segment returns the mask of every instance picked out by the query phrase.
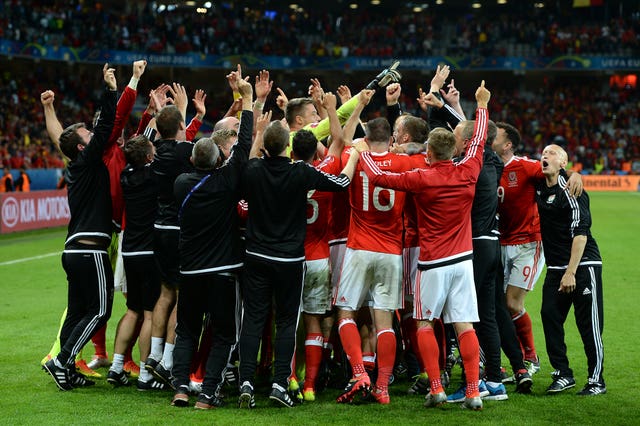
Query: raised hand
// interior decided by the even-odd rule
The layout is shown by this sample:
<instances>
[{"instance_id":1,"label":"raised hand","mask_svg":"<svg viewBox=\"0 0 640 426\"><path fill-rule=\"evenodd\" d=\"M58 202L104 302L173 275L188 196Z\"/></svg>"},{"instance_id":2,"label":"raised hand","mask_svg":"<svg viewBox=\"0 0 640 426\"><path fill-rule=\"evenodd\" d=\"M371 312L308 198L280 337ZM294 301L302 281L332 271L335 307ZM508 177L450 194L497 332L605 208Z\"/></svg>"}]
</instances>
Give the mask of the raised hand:
<instances>
[{"instance_id":1,"label":"raised hand","mask_svg":"<svg viewBox=\"0 0 640 426\"><path fill-rule=\"evenodd\" d=\"M454 84L454 80L453 78L447 86L448 90L446 93L443 89L439 89L442 96L449 104L454 105L459 105L460 93L457 89Z\"/></svg>"},{"instance_id":2,"label":"raised hand","mask_svg":"<svg viewBox=\"0 0 640 426\"><path fill-rule=\"evenodd\" d=\"M450 68L447 64L442 66L438 65L437 70L435 75L432 79L430 83L431 87L430 91L434 92L438 92L443 86L450 72Z\"/></svg>"},{"instance_id":3,"label":"raised hand","mask_svg":"<svg viewBox=\"0 0 640 426\"><path fill-rule=\"evenodd\" d=\"M367 89L363 89L358 95L358 102L365 106L369 103L375 93L375 90Z\"/></svg>"},{"instance_id":4,"label":"raised hand","mask_svg":"<svg viewBox=\"0 0 640 426\"><path fill-rule=\"evenodd\" d=\"M53 105L54 99L55 99L55 95L53 91L52 90L48 90L46 91L41 93L41 101L42 105L46 107L46 106Z\"/></svg>"},{"instance_id":5,"label":"raised hand","mask_svg":"<svg viewBox=\"0 0 640 426\"><path fill-rule=\"evenodd\" d=\"M256 122L256 132L264 132L266 128L269 124L271 122L272 112L271 110L267 111L267 112L260 114Z\"/></svg>"},{"instance_id":6,"label":"raised hand","mask_svg":"<svg viewBox=\"0 0 640 426\"><path fill-rule=\"evenodd\" d=\"M173 83L171 88L169 86L169 91L173 98L173 102L176 107L180 110L184 119L186 116L186 111L188 103L188 98L185 87L178 83Z\"/></svg>"},{"instance_id":7,"label":"raised hand","mask_svg":"<svg viewBox=\"0 0 640 426\"><path fill-rule=\"evenodd\" d=\"M280 88L276 88L279 94L276 99L276 103L279 108L284 112L288 103L288 99L286 95Z\"/></svg>"},{"instance_id":8,"label":"raised hand","mask_svg":"<svg viewBox=\"0 0 640 426\"><path fill-rule=\"evenodd\" d=\"M115 69L113 68L109 68L108 63L104 63L106 64L103 67L103 78L106 84L109 88L111 90L116 90L117 86L117 84L115 74Z\"/></svg>"},{"instance_id":9,"label":"raised hand","mask_svg":"<svg viewBox=\"0 0 640 426\"><path fill-rule=\"evenodd\" d=\"M133 63L133 76L137 79L139 79L143 74L146 68L147 62L146 60L139 60L134 62Z\"/></svg>"},{"instance_id":10,"label":"raised hand","mask_svg":"<svg viewBox=\"0 0 640 426\"><path fill-rule=\"evenodd\" d=\"M335 110L337 105L337 100L336 96L332 93L330 92L326 92L322 98L322 105L325 109L330 110Z\"/></svg>"},{"instance_id":11,"label":"raised hand","mask_svg":"<svg viewBox=\"0 0 640 426\"><path fill-rule=\"evenodd\" d=\"M271 91L274 82L269 80L269 71L265 70L261 70L258 75L255 79L255 94L258 101L264 102Z\"/></svg>"},{"instance_id":12,"label":"raised hand","mask_svg":"<svg viewBox=\"0 0 640 426\"><path fill-rule=\"evenodd\" d=\"M237 63L237 69L226 75L227 80L229 85L234 93L238 93L237 80L236 76L239 76L240 79L242 79L242 72L241 65Z\"/></svg>"},{"instance_id":13,"label":"raised hand","mask_svg":"<svg viewBox=\"0 0 640 426\"><path fill-rule=\"evenodd\" d=\"M344 85L340 85L337 89L337 93L339 97L342 104L346 103L352 96L351 92L348 86Z\"/></svg>"},{"instance_id":14,"label":"raised hand","mask_svg":"<svg viewBox=\"0 0 640 426\"><path fill-rule=\"evenodd\" d=\"M386 88L386 97L387 105L389 106L397 104L400 96L401 94L401 85L398 83L390 83Z\"/></svg>"},{"instance_id":15,"label":"raised hand","mask_svg":"<svg viewBox=\"0 0 640 426\"><path fill-rule=\"evenodd\" d=\"M481 84L476 91L475 95L478 105L479 108L486 108L488 105L489 99L490 101L491 94L489 90L485 88L485 82L486 81L482 80Z\"/></svg>"},{"instance_id":16,"label":"raised hand","mask_svg":"<svg viewBox=\"0 0 640 426\"><path fill-rule=\"evenodd\" d=\"M203 118L206 113L206 109L205 102L207 94L203 91L205 90L197 89L192 100L194 106L196 110L197 117Z\"/></svg>"},{"instance_id":17,"label":"raised hand","mask_svg":"<svg viewBox=\"0 0 640 426\"><path fill-rule=\"evenodd\" d=\"M324 95L324 90L323 90L319 81L317 78L310 78L311 84L309 87L308 94L313 100L316 105L322 105L322 99Z\"/></svg>"}]
</instances>

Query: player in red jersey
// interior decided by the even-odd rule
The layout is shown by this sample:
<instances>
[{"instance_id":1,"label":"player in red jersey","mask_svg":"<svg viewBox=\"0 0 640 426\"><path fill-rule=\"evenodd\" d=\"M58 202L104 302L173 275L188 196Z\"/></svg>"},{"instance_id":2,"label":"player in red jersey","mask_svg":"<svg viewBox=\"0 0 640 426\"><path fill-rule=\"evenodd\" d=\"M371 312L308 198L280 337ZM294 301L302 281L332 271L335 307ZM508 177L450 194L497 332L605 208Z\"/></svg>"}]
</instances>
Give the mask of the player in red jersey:
<instances>
[{"instance_id":1,"label":"player in red jersey","mask_svg":"<svg viewBox=\"0 0 640 426\"><path fill-rule=\"evenodd\" d=\"M306 370L303 393L304 401L315 401L315 384L323 354L325 339L321 324L323 315L331 309L331 282L329 276L329 215L333 192L309 191L307 203L307 230L305 241L306 270L302 306L306 330L305 349ZM336 110L336 96L329 92L324 94L322 104L327 113L331 127L331 142L326 157L322 160L313 161L316 155L318 141L312 132L305 130L299 130L294 137L292 153L293 158L312 164L317 169L326 173L337 175L342 169L340 156L347 141L343 133ZM358 96L358 104L345 126L347 133L346 137L350 144L355 125L363 109L369 102L374 92L370 90L363 90Z\"/></svg>"},{"instance_id":2,"label":"player in red jersey","mask_svg":"<svg viewBox=\"0 0 640 426\"><path fill-rule=\"evenodd\" d=\"M531 375L539 370L539 360L535 349L531 319L524 306L524 301L528 292L532 290L542 271L545 260L541 242L540 223L535 197L535 184L545 178L537 161L515 155L521 140L519 131L509 123L497 122L498 132L492 148L504 161L504 168L498 189L499 207L499 226L502 251L502 262L504 270L504 287L507 305L513 320L518 338ZM571 190L581 191L581 181L577 173L569 183Z\"/></svg>"},{"instance_id":3,"label":"player in red jersey","mask_svg":"<svg viewBox=\"0 0 640 426\"><path fill-rule=\"evenodd\" d=\"M424 405L429 407L442 405L446 400L446 395L442 386L438 361L439 351L433 329L433 320L442 316L446 323L453 323L458 335L460 350L467 376L467 389L463 406L475 410L483 409L478 390L479 368L479 345L472 323L479 320L473 276L471 226L470 214L478 175L482 166L484 145L486 139L488 118L487 105L491 94L484 86L484 80L476 92L478 107L474 135L463 160L455 164L451 161L455 148L455 138L452 133L444 129L436 129L429 134L427 155L431 163L431 168L401 173L389 173L381 170L374 161L371 154L363 151L360 163L372 184L401 191L413 192L416 202L420 240L419 270L415 288L414 317L419 321L418 348L431 382L431 390ZM360 144L355 147L361 152L368 148Z\"/></svg>"},{"instance_id":4,"label":"player in red jersey","mask_svg":"<svg viewBox=\"0 0 640 426\"><path fill-rule=\"evenodd\" d=\"M361 340L355 321L355 315L368 294L372 298L377 339L378 380L372 394L379 403L389 404L388 385L395 361L396 339L392 326L393 312L402 307L402 212L405 196L404 192L386 189L373 185L359 165L350 190L351 219L346 251L338 287L335 292L334 303L338 309L338 328L342 345L352 367L353 377L337 402L350 402L358 390L369 391L370 379L364 368L362 357ZM385 171L402 172L412 169L407 156L390 153L391 129L387 119L379 118L367 122L365 141L373 152L374 159ZM342 162L351 151L345 150Z\"/></svg>"}]
</instances>

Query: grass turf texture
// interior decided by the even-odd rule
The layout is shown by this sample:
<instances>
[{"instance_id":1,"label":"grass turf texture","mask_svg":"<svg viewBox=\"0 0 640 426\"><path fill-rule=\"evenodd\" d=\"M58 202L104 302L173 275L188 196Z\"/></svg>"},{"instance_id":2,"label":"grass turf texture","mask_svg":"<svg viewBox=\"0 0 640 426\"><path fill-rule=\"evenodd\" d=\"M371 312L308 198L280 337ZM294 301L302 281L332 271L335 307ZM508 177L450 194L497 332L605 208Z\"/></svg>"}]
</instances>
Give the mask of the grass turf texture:
<instances>
[{"instance_id":1,"label":"grass turf texture","mask_svg":"<svg viewBox=\"0 0 640 426\"><path fill-rule=\"evenodd\" d=\"M2 264L8 261L62 251L66 230L58 229L0 236L0 280L4 297L0 303L0 334L3 340L0 355L0 382L3 395L0 399L0 424L58 425L83 424L253 424L410 424L421 423L442 424L511 424L515 425L540 424L635 424L640 416L640 399L636 395L639 327L636 305L640 299L638 256L640 249L640 193L591 193L593 230L604 259L605 332L604 330L606 395L595 397L579 397L574 394L586 382L586 360L571 312L566 324L568 352L576 377L576 388L559 395L547 396L544 391L550 382L551 368L546 357L540 317L541 280L527 299L526 306L532 317L537 348L541 359L542 371L534 375L533 395L518 395L513 392L513 385L508 385L509 401L485 403L484 412L468 412L450 403L443 409L423 409L423 396L406 396L409 383L403 377L391 386L391 405L366 404L347 406L334 403L339 391L330 388L318 395L316 402L289 409L275 407L268 401L268 388L256 390L257 408L252 411L235 409L236 393L230 390L227 407L203 412L190 408L182 409L169 406L172 392L137 392L134 387L113 389L103 378L94 387L64 392L58 391L51 378L40 369L39 362L49 349L56 332L66 299L66 282L58 254L18 263ZM108 350L111 355L116 325L125 309L123 295L116 293L113 312L107 331ZM460 370L456 367L449 392L456 391ZM84 351L84 358L90 360L93 350L90 343Z\"/></svg>"}]
</instances>

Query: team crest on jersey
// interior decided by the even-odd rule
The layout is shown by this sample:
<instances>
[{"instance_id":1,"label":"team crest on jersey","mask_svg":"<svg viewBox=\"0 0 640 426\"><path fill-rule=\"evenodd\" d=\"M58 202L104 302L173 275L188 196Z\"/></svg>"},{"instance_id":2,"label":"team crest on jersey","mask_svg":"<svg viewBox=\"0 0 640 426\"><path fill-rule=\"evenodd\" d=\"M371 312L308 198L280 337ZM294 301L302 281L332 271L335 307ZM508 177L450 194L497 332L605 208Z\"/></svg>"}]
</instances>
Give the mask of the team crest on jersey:
<instances>
[{"instance_id":1,"label":"team crest on jersey","mask_svg":"<svg viewBox=\"0 0 640 426\"><path fill-rule=\"evenodd\" d=\"M547 199L547 203L550 204L552 204L554 201L556 197L556 194L551 194Z\"/></svg>"},{"instance_id":2,"label":"team crest on jersey","mask_svg":"<svg viewBox=\"0 0 640 426\"><path fill-rule=\"evenodd\" d=\"M509 187L513 187L518 185L517 173L514 171L512 171L508 173L508 183Z\"/></svg>"}]
</instances>

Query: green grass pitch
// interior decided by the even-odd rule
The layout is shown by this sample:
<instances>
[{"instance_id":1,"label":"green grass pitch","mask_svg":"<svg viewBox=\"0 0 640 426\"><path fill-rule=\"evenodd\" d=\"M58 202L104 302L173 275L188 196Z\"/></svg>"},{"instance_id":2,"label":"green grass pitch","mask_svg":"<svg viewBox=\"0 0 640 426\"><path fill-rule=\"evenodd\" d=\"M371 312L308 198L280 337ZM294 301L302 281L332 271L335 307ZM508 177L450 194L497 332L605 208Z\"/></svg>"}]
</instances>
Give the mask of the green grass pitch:
<instances>
[{"instance_id":1,"label":"green grass pitch","mask_svg":"<svg viewBox=\"0 0 640 426\"><path fill-rule=\"evenodd\" d=\"M546 357L539 312L541 290L537 287L527 298L526 306L532 317L537 348L541 358L542 371L534 376L533 395L516 395L508 385L509 401L486 403L483 412L466 412L454 405L428 410L422 407L423 396L406 396L407 380L397 381L391 388L392 403L388 406L369 404L342 406L334 402L339 391L330 389L319 395L317 401L291 409L278 408L271 405L264 390L257 390L257 409L244 412L235 408L235 396L230 395L227 407L200 413L192 408L181 409L170 406L171 392L151 393L136 392L135 387L114 389L104 380L98 380L95 387L63 392L58 391L52 380L40 368L39 362L49 349L55 336L66 298L66 283L59 256L66 231L57 229L14 235L0 236L0 283L3 298L0 302L0 391L0 424L15 425L183 424L250 425L399 424L405 425L420 424L526 425L531 424L638 424L640 420L640 398L637 393L640 331L637 307L640 300L640 193L591 193L593 223L592 230L603 256L605 320L604 332L606 395L588 398L576 396L574 390L561 395L548 396L543 392L550 381L551 368ZM576 376L578 390L586 382L586 361L571 313L566 325L568 351ZM113 337L117 322L124 311L124 298L116 292L113 314L108 326L107 339L109 353L113 348ZM83 356L89 360L94 349L89 344ZM28 257L35 259L14 263L7 262ZM453 384L460 371L456 367Z\"/></svg>"}]
</instances>

